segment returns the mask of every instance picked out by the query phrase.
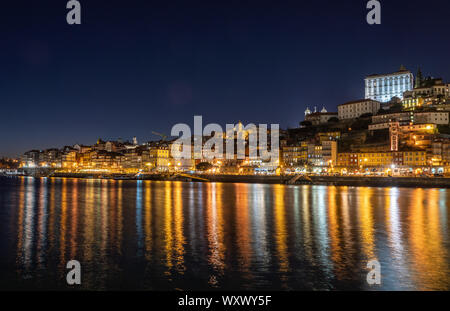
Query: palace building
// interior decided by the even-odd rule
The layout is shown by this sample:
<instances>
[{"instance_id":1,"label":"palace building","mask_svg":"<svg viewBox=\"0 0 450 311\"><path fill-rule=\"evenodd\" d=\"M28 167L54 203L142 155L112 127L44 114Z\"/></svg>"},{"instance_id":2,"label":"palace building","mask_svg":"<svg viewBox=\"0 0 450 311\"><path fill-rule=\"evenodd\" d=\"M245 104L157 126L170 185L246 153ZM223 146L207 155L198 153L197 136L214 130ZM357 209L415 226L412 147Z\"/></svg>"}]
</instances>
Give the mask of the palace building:
<instances>
[{"instance_id":1,"label":"palace building","mask_svg":"<svg viewBox=\"0 0 450 311\"><path fill-rule=\"evenodd\" d=\"M365 78L365 98L375 100L381 102L389 102L393 97L397 97L403 100L403 93L407 91L411 91L414 86L414 77L412 73L408 70L405 67L401 66L400 70L396 72L388 74L378 74L370 75Z\"/></svg>"}]
</instances>

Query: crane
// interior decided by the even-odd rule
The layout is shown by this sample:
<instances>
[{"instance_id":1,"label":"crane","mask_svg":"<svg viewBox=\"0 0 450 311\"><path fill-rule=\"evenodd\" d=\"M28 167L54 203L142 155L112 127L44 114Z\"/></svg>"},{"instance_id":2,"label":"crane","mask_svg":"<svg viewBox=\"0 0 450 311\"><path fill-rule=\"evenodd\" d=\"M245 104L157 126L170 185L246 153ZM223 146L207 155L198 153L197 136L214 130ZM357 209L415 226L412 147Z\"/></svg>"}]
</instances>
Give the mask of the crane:
<instances>
[{"instance_id":1,"label":"crane","mask_svg":"<svg viewBox=\"0 0 450 311\"><path fill-rule=\"evenodd\" d=\"M168 136L164 134L153 131L152 130L152 134L157 135L155 136L159 136L161 137L163 141L167 141L166 140Z\"/></svg>"}]
</instances>

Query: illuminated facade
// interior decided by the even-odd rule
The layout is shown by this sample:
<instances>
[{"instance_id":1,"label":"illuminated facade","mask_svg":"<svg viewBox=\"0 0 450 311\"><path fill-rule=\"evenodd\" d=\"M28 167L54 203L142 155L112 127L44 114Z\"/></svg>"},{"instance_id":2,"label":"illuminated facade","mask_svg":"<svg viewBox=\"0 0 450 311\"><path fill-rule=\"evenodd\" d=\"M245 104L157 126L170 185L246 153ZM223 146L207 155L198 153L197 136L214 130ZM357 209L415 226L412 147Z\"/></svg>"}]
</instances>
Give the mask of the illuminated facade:
<instances>
[{"instance_id":1,"label":"illuminated facade","mask_svg":"<svg viewBox=\"0 0 450 311\"><path fill-rule=\"evenodd\" d=\"M284 166L288 167L291 166L298 166L306 164L308 157L308 144L305 142L303 142L299 144L294 146L286 146L282 147L282 157Z\"/></svg>"},{"instance_id":2,"label":"illuminated facade","mask_svg":"<svg viewBox=\"0 0 450 311\"><path fill-rule=\"evenodd\" d=\"M390 101L393 97L397 97L403 100L403 94L404 92L412 90L414 86L414 75L403 67L399 71L389 74L381 74L370 75L365 78L365 99L372 99L381 102L386 102Z\"/></svg>"},{"instance_id":3,"label":"illuminated facade","mask_svg":"<svg viewBox=\"0 0 450 311\"><path fill-rule=\"evenodd\" d=\"M373 115L377 114L380 109L380 102L374 100L368 99L360 100L348 102L344 104L338 105L338 118L341 120L357 118L365 114L369 113Z\"/></svg>"}]
</instances>

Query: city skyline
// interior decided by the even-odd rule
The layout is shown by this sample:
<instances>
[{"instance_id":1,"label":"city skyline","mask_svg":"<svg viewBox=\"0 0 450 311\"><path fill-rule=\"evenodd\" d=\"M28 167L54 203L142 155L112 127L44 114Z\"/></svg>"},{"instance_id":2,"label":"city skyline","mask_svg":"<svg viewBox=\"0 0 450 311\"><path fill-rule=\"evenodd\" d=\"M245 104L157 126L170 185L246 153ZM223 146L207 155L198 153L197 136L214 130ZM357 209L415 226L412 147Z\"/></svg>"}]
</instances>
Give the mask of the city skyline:
<instances>
[{"instance_id":1,"label":"city skyline","mask_svg":"<svg viewBox=\"0 0 450 311\"><path fill-rule=\"evenodd\" d=\"M282 309L281 304L296 304L313 292L336 292L450 291L450 81L449 0L277 1L196 0L140 1L40 0L29 2L7 2L3 6L0 64L0 270L0 291L40 292L137 291L170 309Z\"/></svg>"},{"instance_id":2,"label":"city skyline","mask_svg":"<svg viewBox=\"0 0 450 311\"><path fill-rule=\"evenodd\" d=\"M77 141L74 143L68 143L58 146L52 146L45 148L41 146L34 148L25 150L24 152L38 150L42 151L47 150L63 148L77 145L81 146L86 145L86 146L91 145L96 141L104 140L106 142L120 142L125 144L138 145L145 145L149 143L158 141L163 142L167 139L175 141L179 136L170 136L170 129L167 135L153 131L146 137L142 137L142 140L138 140L136 136L128 137L124 137L120 136L116 137L97 137L93 136L89 142ZM320 118L324 117L326 123L330 118L339 116L338 110L342 113L341 108L349 104L361 102L372 101L377 104L374 108L366 111L376 115L381 106L389 105L390 100L393 100L397 95L394 89L389 97L383 96L387 99L383 101L379 101L368 98L364 99L360 99L338 104L329 111L323 105L321 110L314 106L312 110L307 107L304 113L306 118L300 118L297 126L282 128L284 130L294 129L302 126L302 121L308 121L307 115L311 116L316 115ZM385 79L382 77L389 77L393 75L403 74L407 74L411 75L411 82L417 84L415 75L401 65L400 70L386 73L371 74L365 77L364 80L371 79L375 76L378 79ZM442 82L447 80L443 80L440 78L434 80L435 76L431 75L427 76L420 76L421 81L432 78L431 84L435 80ZM357 119L359 115L356 110L347 116L343 119ZM411 84L408 88L404 89L406 93L415 91L415 87ZM403 92L399 92L404 107L406 107L403 98ZM448 93L448 83L443 82L442 87L447 88ZM233 123L234 124L243 124L240 120ZM380 84L379 91L384 90ZM367 85L365 88L366 96L367 98ZM20 157L23 153L16 155L16 157ZM422 75L422 71L418 74ZM154 137L158 137L158 139L154 139Z\"/></svg>"},{"instance_id":3,"label":"city skyline","mask_svg":"<svg viewBox=\"0 0 450 311\"><path fill-rule=\"evenodd\" d=\"M65 7L32 2L26 12L12 4L7 5L10 15L5 17L7 46L2 51L0 62L4 72L0 96L5 116L0 133L0 156L16 156L27 150L95 141L98 137L152 139L151 130L168 134L173 124L190 121L194 115L203 115L206 121L222 124L232 122L279 123L282 128L296 127L303 118L303 111L308 107L326 107L330 112L343 102L364 98L364 77L376 73L394 72L401 64L415 74L419 66L425 75L435 75L446 80L450 77L450 66L444 62L450 44L444 40L448 22L445 17L447 2L434 0L422 8L419 1L408 1L408 7L403 3L383 3L382 25L367 26L365 4L327 3L326 13L316 4L287 3L273 8L268 3L260 3L260 9L249 4L178 4L176 9L164 4L143 4L124 8L113 2L108 5L82 3L83 24L71 27L65 23ZM429 45L439 42L439 47L426 54L427 49L413 49L414 44Z\"/></svg>"}]
</instances>

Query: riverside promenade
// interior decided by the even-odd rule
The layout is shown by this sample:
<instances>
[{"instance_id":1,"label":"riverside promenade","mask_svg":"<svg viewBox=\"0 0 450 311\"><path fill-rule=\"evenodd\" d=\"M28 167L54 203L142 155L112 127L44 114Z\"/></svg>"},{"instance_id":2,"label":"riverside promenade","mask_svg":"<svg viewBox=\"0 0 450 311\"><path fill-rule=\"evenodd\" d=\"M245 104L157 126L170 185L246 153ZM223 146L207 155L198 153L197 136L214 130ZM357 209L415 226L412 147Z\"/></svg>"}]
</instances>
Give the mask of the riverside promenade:
<instances>
[{"instance_id":1,"label":"riverside promenade","mask_svg":"<svg viewBox=\"0 0 450 311\"><path fill-rule=\"evenodd\" d=\"M450 177L382 177L360 176L316 176L304 175L306 176L286 175L277 176L269 175L229 175L207 174L179 174L175 173L167 174L143 174L139 175L129 174L111 174L107 175L103 174L72 173L50 172L42 172L35 174L25 171L25 175L37 177L81 178L97 179L136 180L182 181L214 182L235 183L279 184L304 185L324 185L347 186L393 187L437 188L450 188Z\"/></svg>"}]
</instances>

